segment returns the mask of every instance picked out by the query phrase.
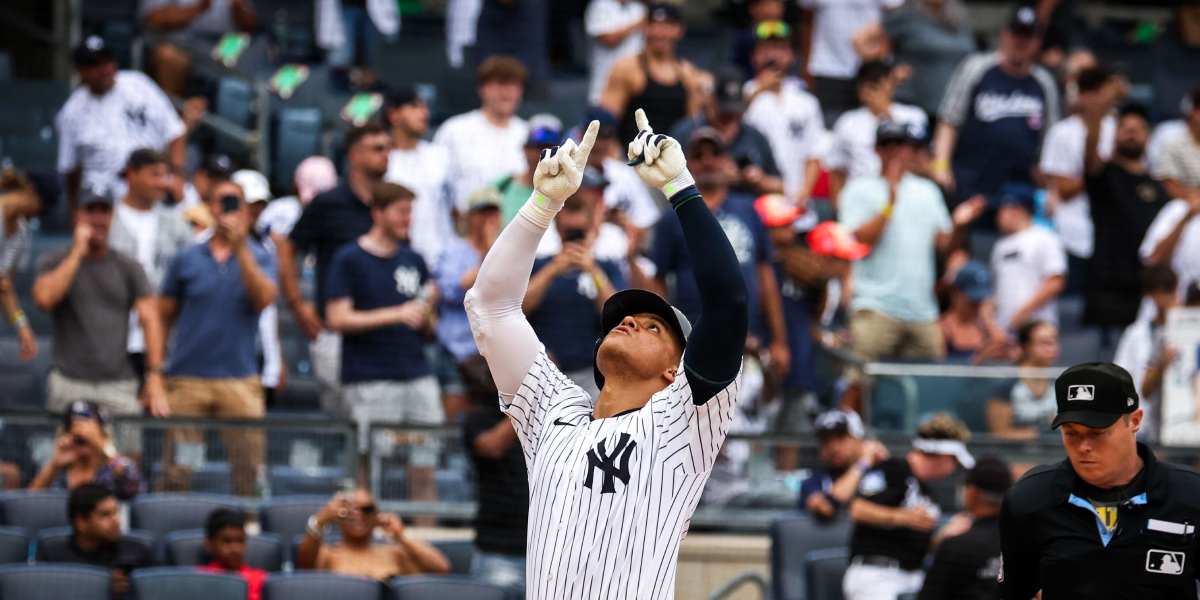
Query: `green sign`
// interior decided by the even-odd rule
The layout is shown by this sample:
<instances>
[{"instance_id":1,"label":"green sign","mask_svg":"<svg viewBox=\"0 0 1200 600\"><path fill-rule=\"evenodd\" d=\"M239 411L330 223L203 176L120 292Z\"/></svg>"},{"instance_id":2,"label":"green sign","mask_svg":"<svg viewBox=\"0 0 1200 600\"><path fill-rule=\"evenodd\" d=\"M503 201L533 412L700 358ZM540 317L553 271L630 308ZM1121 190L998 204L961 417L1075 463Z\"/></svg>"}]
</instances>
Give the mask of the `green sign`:
<instances>
[{"instance_id":1,"label":"green sign","mask_svg":"<svg viewBox=\"0 0 1200 600\"><path fill-rule=\"evenodd\" d=\"M250 43L250 36L245 33L227 33L222 36L213 49L211 55L214 60L221 63L228 68L232 68L236 65L242 54L248 47Z\"/></svg>"},{"instance_id":2,"label":"green sign","mask_svg":"<svg viewBox=\"0 0 1200 600\"><path fill-rule=\"evenodd\" d=\"M292 64L288 64L279 68L270 80L270 84L273 91L281 98L286 100L292 96L296 90L306 81L309 76L309 69L306 65Z\"/></svg>"},{"instance_id":3,"label":"green sign","mask_svg":"<svg viewBox=\"0 0 1200 600\"><path fill-rule=\"evenodd\" d=\"M349 123L355 126L365 125L380 109L384 103L383 95L379 93L361 92L351 97L341 112L341 117Z\"/></svg>"}]
</instances>

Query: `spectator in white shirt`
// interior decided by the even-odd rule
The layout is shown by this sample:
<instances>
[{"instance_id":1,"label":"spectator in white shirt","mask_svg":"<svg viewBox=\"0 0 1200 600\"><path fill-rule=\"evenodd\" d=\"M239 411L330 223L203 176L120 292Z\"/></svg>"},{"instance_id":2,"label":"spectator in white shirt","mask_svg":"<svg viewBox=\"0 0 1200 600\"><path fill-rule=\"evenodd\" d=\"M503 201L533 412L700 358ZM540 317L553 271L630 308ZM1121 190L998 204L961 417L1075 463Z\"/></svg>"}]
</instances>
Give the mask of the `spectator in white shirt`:
<instances>
[{"instance_id":1,"label":"spectator in white shirt","mask_svg":"<svg viewBox=\"0 0 1200 600\"><path fill-rule=\"evenodd\" d=\"M588 159L588 165L599 170L607 181L607 185L604 189L604 197L607 208L620 214L633 245L640 247L646 233L658 220L661 212L657 203L649 190L631 167L626 164L624 152L625 144L618 137L615 117L602 108L596 107L588 111L580 126L572 130L568 137L579 140L586 125L593 120L599 121L600 125L595 143Z\"/></svg>"},{"instance_id":2,"label":"spectator in white shirt","mask_svg":"<svg viewBox=\"0 0 1200 600\"><path fill-rule=\"evenodd\" d=\"M1162 180L1164 186L1171 197L1189 199L1200 196L1200 86L1189 93L1191 108L1186 117L1187 135L1177 135L1162 147L1154 173L1156 178Z\"/></svg>"},{"instance_id":3,"label":"spectator in white shirt","mask_svg":"<svg viewBox=\"0 0 1200 600\"><path fill-rule=\"evenodd\" d=\"M584 18L584 27L591 40L591 71L588 96L589 104L598 104L613 63L625 56L635 55L641 51L644 45L643 31L646 20L646 6L637 0L592 0L587 7Z\"/></svg>"},{"instance_id":4,"label":"spectator in white shirt","mask_svg":"<svg viewBox=\"0 0 1200 600\"><path fill-rule=\"evenodd\" d=\"M881 61L868 61L859 66L855 81L861 107L843 113L834 126L832 145L824 163L830 172L830 196L836 198L847 178L865 175L878 175L880 171L880 161L875 149L875 132L881 119L918 127L925 131L928 126L928 119L924 111L916 107L893 102L897 82L891 64Z\"/></svg>"},{"instance_id":5,"label":"spectator in white shirt","mask_svg":"<svg viewBox=\"0 0 1200 600\"><path fill-rule=\"evenodd\" d=\"M820 175L821 149L826 132L821 109L815 98L804 89L804 84L797 78L790 75L795 58L790 39L790 29L784 22L775 21L761 23L756 29L756 42L752 56L755 77L745 85L748 105L743 121L758 129L768 140L782 176L785 196L803 206L811 195L813 186Z\"/></svg>"},{"instance_id":6,"label":"spectator in white shirt","mask_svg":"<svg viewBox=\"0 0 1200 600\"><path fill-rule=\"evenodd\" d=\"M1085 190L1084 155L1086 126L1078 111L1091 110L1105 100L1105 90L1117 77L1115 72L1104 66L1094 66L1081 70L1073 82L1076 89L1076 113L1051 126L1045 137L1039 167L1048 180L1050 210L1063 244L1071 258L1072 272L1082 275L1086 267L1086 260L1093 256L1094 240L1094 225L1091 218L1090 201ZM1111 157L1117 124L1115 115L1106 114L1101 121L1098 154L1103 161Z\"/></svg>"},{"instance_id":7,"label":"spectator in white shirt","mask_svg":"<svg viewBox=\"0 0 1200 600\"><path fill-rule=\"evenodd\" d=\"M57 115L56 126L59 137L57 168L65 178L69 207L72 211L77 205L80 189L105 190L115 198L124 195L124 184L119 179L119 173L133 149L144 147L166 152L172 169L181 173L185 156L185 127L167 96L144 74L134 71L118 71L113 52L99 36L89 36L74 50L73 59L82 83L72 94Z\"/></svg>"},{"instance_id":8,"label":"spectator in white shirt","mask_svg":"<svg viewBox=\"0 0 1200 600\"><path fill-rule=\"evenodd\" d=\"M478 109L452 117L441 125L433 141L448 152L450 169L449 178L453 184L452 199L456 208L465 214L465 201L470 193L508 175L525 173L527 166L522 149L528 137L529 129L527 123L515 115L521 102L527 74L525 67L513 57L494 56L484 61L477 70L477 89L482 105Z\"/></svg>"},{"instance_id":9,"label":"spectator in white shirt","mask_svg":"<svg viewBox=\"0 0 1200 600\"><path fill-rule=\"evenodd\" d=\"M1178 349L1170 347L1167 343L1165 328L1168 311L1179 305L1178 278L1168 266L1152 266L1142 270L1141 279L1144 302L1153 306L1153 312L1146 312L1123 331L1112 361L1130 373L1141 400L1140 406L1145 412L1143 432L1139 432L1139 438L1147 437L1149 441L1157 441L1157 434L1160 426L1163 377L1171 363L1180 356Z\"/></svg>"},{"instance_id":10,"label":"spectator in white shirt","mask_svg":"<svg viewBox=\"0 0 1200 600\"><path fill-rule=\"evenodd\" d=\"M142 148L132 152L123 170L128 192L116 205L109 235L110 247L137 261L143 269L152 288L158 290L168 266L177 253L192 244L192 235L180 213L162 204L171 177L165 158L154 149ZM136 311L131 311L127 349L139 380L144 376L145 340Z\"/></svg>"},{"instance_id":11,"label":"spectator in white shirt","mask_svg":"<svg viewBox=\"0 0 1200 600\"><path fill-rule=\"evenodd\" d=\"M444 241L450 239L455 233L451 218L452 205L448 198L451 183L449 179L450 165L449 155L445 148L423 140L429 129L430 113L427 105L412 86L403 86L389 97L386 117L392 131L392 147L384 180L401 185L415 193L412 214L410 244L429 265L435 264L442 250Z\"/></svg>"},{"instance_id":12,"label":"spectator in white shirt","mask_svg":"<svg viewBox=\"0 0 1200 600\"><path fill-rule=\"evenodd\" d=\"M812 40L808 54L807 73L812 76L815 92L826 115L827 122L832 123L844 112L854 107L857 101L854 76L859 65L859 58L853 43L854 35L865 28L879 23L885 10L897 8L903 4L905 0L800 0L800 5L812 13L811 32L802 38Z\"/></svg>"},{"instance_id":13,"label":"spectator in white shirt","mask_svg":"<svg viewBox=\"0 0 1200 600\"><path fill-rule=\"evenodd\" d=\"M209 49L224 34L236 31L253 31L257 25L256 12L252 0L141 0L141 19L146 30L152 34L151 40L158 40L150 52L150 64L155 81L171 94L179 96L184 94L191 63L188 50Z\"/></svg>"},{"instance_id":14,"label":"spectator in white shirt","mask_svg":"<svg viewBox=\"0 0 1200 600\"><path fill-rule=\"evenodd\" d=\"M1187 199L1177 198L1167 203L1159 212L1146 232L1139 249L1142 262L1148 266L1170 267L1178 276L1180 293L1190 285L1200 282L1200 196L1193 196Z\"/></svg>"},{"instance_id":15,"label":"spectator in white shirt","mask_svg":"<svg viewBox=\"0 0 1200 600\"><path fill-rule=\"evenodd\" d=\"M991 268L996 280L994 300L997 323L1013 332L1028 321L1037 320L1057 324L1057 298L1065 286L1066 258L1062 244L1055 233L1032 222L1035 209L1034 189L1024 184L1011 184L1002 188L995 202L998 206L996 216L998 229L1002 236L992 249Z\"/></svg>"}]
</instances>

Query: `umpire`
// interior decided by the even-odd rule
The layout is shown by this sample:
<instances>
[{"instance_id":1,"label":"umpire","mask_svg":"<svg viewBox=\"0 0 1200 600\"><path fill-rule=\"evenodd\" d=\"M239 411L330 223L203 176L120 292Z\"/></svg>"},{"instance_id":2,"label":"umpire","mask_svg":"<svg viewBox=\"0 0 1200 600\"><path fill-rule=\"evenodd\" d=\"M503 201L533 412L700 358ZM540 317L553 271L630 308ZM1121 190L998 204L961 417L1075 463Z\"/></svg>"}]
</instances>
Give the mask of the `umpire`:
<instances>
[{"instance_id":1,"label":"umpire","mask_svg":"<svg viewBox=\"0 0 1200 600\"><path fill-rule=\"evenodd\" d=\"M1197 599L1197 552L1196 524L1200 522L1200 475L1179 466L1158 462L1149 448L1134 439L1144 419L1135 387L1128 372L1111 363L1086 363L1069 368L1054 382L1058 413L1051 426L1060 429L1068 459L1058 464L1035 467L1012 487L1004 502L1001 514L1002 567L998 576L1005 600L1029 600L1041 589L1043 600L1076 599Z\"/></svg>"}]
</instances>

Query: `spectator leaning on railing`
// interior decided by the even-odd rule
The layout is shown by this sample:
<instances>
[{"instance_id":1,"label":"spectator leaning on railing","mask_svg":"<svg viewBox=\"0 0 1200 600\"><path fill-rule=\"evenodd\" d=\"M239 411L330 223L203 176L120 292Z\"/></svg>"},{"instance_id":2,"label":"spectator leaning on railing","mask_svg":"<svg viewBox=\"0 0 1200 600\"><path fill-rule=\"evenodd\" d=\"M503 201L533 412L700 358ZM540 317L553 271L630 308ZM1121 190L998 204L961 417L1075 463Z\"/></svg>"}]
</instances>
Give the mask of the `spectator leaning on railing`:
<instances>
[{"instance_id":1,"label":"spectator leaning on railing","mask_svg":"<svg viewBox=\"0 0 1200 600\"><path fill-rule=\"evenodd\" d=\"M304 536L297 550L296 568L330 571L338 574L362 576L384 581L396 576L427 574L444 574L450 572L450 564L441 552L428 543L409 536L402 520L395 514L380 512L371 494L363 489L336 494L327 505L309 518ZM327 545L323 541L325 528L336 523L341 533L341 540ZM393 542L388 544L375 543L371 537L376 528L381 529Z\"/></svg>"},{"instance_id":2,"label":"spectator leaning on railing","mask_svg":"<svg viewBox=\"0 0 1200 600\"><path fill-rule=\"evenodd\" d=\"M152 550L141 541L121 534L120 507L117 498L109 488L96 484L83 484L73 489L68 496L66 510L72 532L68 542L64 544L39 544L36 551L36 562L85 564L109 570L111 574L111 597L115 600L122 600L130 595L129 575L133 570L153 566L155 562Z\"/></svg>"},{"instance_id":3,"label":"spectator leaning on railing","mask_svg":"<svg viewBox=\"0 0 1200 600\"><path fill-rule=\"evenodd\" d=\"M52 313L54 324L54 347L53 368L47 382L47 409L59 413L74 401L94 401L115 415L140 415L143 407L154 416L164 416L169 412L162 377L163 333L154 302L153 290L135 259L109 247L108 237L113 218L113 201L111 197L88 192L74 213L75 227L71 245L40 256L31 297L41 310ZM130 310L135 310L147 338L146 377L138 405L138 383L126 351ZM140 441L135 431L118 433L118 447L124 451L140 453Z\"/></svg>"},{"instance_id":4,"label":"spectator leaning on railing","mask_svg":"<svg viewBox=\"0 0 1200 600\"><path fill-rule=\"evenodd\" d=\"M255 351L260 311L274 302L276 296L274 259L249 236L250 220L240 185L224 181L214 186L206 203L217 224L201 241L178 254L165 275L159 300L162 317L168 329L173 329L166 371L168 396L173 415L201 417L262 418L265 410ZM231 467L232 485L236 494L247 495L253 492L256 475L263 458L263 433L255 430L225 430L222 436ZM189 473L180 463L190 467L204 457L200 431L176 431L172 433L173 463L166 470L169 487L185 487ZM188 457L180 462L180 447L191 448L182 452Z\"/></svg>"},{"instance_id":5,"label":"spectator leaning on railing","mask_svg":"<svg viewBox=\"0 0 1200 600\"><path fill-rule=\"evenodd\" d=\"M34 490L53 488L74 489L82 485L91 483L105 486L121 500L129 500L141 492L141 478L138 465L127 457L118 454L110 438L107 418L96 403L79 401L71 403L64 415L62 428L55 442L54 453L29 484L29 489Z\"/></svg>"},{"instance_id":6,"label":"spectator leaning on railing","mask_svg":"<svg viewBox=\"0 0 1200 600\"><path fill-rule=\"evenodd\" d=\"M1027 322L1017 329L1018 354L1015 365L1020 373L1016 379L1000 384L987 404L986 413L989 433L997 437L1007 439L1033 439L1046 432L1046 427L1055 412L1053 380L1023 370L1051 368L1059 358L1058 329L1051 323L1035 320Z\"/></svg>"},{"instance_id":7,"label":"spectator leaning on railing","mask_svg":"<svg viewBox=\"0 0 1200 600\"><path fill-rule=\"evenodd\" d=\"M1006 357L1008 352L1008 335L995 321L992 308L988 303L993 293L991 275L985 266L977 261L969 261L960 267L954 276L948 309L942 314L939 322L946 347L946 359L951 362L977 364Z\"/></svg>"}]
</instances>

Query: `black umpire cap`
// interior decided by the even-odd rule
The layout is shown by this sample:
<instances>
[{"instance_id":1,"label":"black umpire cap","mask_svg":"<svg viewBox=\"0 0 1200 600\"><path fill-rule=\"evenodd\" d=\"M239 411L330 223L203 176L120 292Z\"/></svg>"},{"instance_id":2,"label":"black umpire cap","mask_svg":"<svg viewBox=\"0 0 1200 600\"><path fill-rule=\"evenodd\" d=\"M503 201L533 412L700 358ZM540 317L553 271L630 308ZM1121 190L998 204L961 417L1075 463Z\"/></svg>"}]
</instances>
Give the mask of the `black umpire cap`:
<instances>
[{"instance_id":1,"label":"black umpire cap","mask_svg":"<svg viewBox=\"0 0 1200 600\"><path fill-rule=\"evenodd\" d=\"M609 331L618 326L625 317L633 315L647 313L655 315L665 322L679 343L681 348L685 347L687 339L691 332L692 325L683 312L671 305L667 300L655 293L647 290L634 288L617 292L606 301L602 309L601 320L601 337L596 341L595 351L597 355L601 343ZM594 375L598 389L604 386L604 378L594 360Z\"/></svg>"},{"instance_id":2,"label":"black umpire cap","mask_svg":"<svg viewBox=\"0 0 1200 600\"><path fill-rule=\"evenodd\" d=\"M1093 362L1076 365L1063 372L1055 382L1055 393L1057 404L1057 414L1052 423L1052 428L1057 428L1065 423L1076 423L1095 428L1105 428L1113 424L1117 419L1138 409L1139 399L1133 380L1126 370L1112 363Z\"/></svg>"}]
</instances>

